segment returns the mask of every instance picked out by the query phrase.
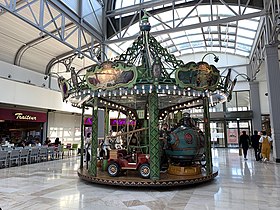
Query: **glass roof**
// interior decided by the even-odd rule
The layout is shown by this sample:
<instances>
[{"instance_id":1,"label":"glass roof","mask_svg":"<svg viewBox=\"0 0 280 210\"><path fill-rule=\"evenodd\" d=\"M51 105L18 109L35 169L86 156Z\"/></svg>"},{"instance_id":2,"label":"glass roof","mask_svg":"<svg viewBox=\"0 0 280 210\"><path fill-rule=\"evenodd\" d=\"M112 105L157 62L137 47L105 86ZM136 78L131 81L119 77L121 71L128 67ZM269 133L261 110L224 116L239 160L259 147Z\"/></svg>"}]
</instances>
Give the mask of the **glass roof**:
<instances>
[{"instance_id":1,"label":"glass roof","mask_svg":"<svg viewBox=\"0 0 280 210\"><path fill-rule=\"evenodd\" d=\"M153 15L147 11L149 17L149 21L152 27L150 33L180 27L192 26L197 23L197 26L192 29L186 30L174 30L175 32L153 36L160 42L162 46L166 48L176 56L192 53L210 51L235 54L243 56L249 56L254 42L260 18L255 18L235 21L228 23L224 23L222 22L213 26L200 27L201 23L212 21L216 21L236 15L240 9L246 14L261 11L256 9L233 6L229 8L224 5L212 5L212 17L211 12L210 5L199 5L196 7L190 7L178 8L173 11L166 11ZM134 40L116 42L108 46L120 54L123 52L131 45ZM138 22L123 30L121 34L122 38L138 35L140 31ZM141 0L128 1L120 0L116 0L116 9L147 1ZM111 40L116 40L120 37L116 35ZM185 0L181 2L190 2Z\"/></svg>"}]
</instances>

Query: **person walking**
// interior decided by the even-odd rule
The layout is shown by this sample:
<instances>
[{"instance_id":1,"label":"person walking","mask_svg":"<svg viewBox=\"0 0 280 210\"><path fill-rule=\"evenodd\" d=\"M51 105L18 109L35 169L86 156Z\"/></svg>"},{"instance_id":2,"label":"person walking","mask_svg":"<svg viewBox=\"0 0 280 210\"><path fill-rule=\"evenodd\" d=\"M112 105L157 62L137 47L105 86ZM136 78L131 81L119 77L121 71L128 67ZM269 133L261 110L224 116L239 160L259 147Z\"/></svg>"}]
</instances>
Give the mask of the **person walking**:
<instances>
[{"instance_id":1,"label":"person walking","mask_svg":"<svg viewBox=\"0 0 280 210\"><path fill-rule=\"evenodd\" d=\"M249 137L246 133L246 131L242 131L242 134L239 139L239 146L242 147L243 150L244 160L247 160L247 152L249 148L249 141L250 141Z\"/></svg>"},{"instance_id":2,"label":"person walking","mask_svg":"<svg viewBox=\"0 0 280 210\"><path fill-rule=\"evenodd\" d=\"M260 160L259 151L259 141L261 136L257 134L259 133L257 132L259 131L255 130L253 135L251 137L251 144L254 150L256 161L259 161Z\"/></svg>"},{"instance_id":3,"label":"person walking","mask_svg":"<svg viewBox=\"0 0 280 210\"><path fill-rule=\"evenodd\" d=\"M262 134L261 139L260 137L259 143L261 143L261 152L263 159L264 163L265 162L270 160L270 152L271 150L272 140L268 135L267 137L266 131L263 131Z\"/></svg>"}]
</instances>

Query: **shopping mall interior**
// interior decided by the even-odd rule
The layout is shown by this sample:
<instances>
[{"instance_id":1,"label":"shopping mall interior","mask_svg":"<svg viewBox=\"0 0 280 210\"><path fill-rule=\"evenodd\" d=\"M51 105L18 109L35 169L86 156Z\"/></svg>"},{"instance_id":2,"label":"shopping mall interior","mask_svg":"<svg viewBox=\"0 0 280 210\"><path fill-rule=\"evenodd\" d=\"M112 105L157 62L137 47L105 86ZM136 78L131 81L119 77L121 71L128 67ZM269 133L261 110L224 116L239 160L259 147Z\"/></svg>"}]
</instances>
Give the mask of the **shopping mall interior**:
<instances>
[{"instance_id":1,"label":"shopping mall interior","mask_svg":"<svg viewBox=\"0 0 280 210\"><path fill-rule=\"evenodd\" d=\"M274 209L279 208L280 128L278 121L280 114L278 91L280 87L279 60L279 23L280 0L127 0L44 0L24 1L0 0L0 176L3 181L0 185L0 209L117 209ZM250 140L255 130L260 135L267 134L262 137L255 154ZM246 131L248 146L244 146L240 137ZM268 139L269 149L266 155L262 146Z\"/></svg>"}]
</instances>

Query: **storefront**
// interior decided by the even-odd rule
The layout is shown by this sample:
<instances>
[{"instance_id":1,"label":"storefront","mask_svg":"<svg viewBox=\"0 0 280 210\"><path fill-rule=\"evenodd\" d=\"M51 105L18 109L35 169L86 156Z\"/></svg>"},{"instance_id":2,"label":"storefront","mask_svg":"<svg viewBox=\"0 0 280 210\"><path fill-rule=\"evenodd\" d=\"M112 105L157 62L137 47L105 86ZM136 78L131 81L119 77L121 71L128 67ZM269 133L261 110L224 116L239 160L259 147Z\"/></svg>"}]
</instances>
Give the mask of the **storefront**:
<instances>
[{"instance_id":1,"label":"storefront","mask_svg":"<svg viewBox=\"0 0 280 210\"><path fill-rule=\"evenodd\" d=\"M8 109L0 108L0 139L3 140L8 140L12 143L16 143L22 140L24 140L30 138L39 138L42 143L43 137L44 124L47 122L47 114L43 112L37 112L22 110Z\"/></svg>"}]
</instances>

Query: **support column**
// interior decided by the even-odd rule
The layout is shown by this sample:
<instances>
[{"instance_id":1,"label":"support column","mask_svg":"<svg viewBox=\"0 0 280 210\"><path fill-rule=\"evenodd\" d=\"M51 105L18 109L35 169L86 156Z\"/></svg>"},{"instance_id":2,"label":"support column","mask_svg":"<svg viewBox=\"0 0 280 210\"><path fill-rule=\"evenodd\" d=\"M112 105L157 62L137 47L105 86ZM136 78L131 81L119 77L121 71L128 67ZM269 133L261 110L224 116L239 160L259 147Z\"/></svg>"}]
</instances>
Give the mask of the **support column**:
<instances>
[{"instance_id":1,"label":"support column","mask_svg":"<svg viewBox=\"0 0 280 210\"><path fill-rule=\"evenodd\" d=\"M105 117L104 118L104 139L109 133L110 125L109 110L107 109L107 105L106 108L104 112Z\"/></svg>"},{"instance_id":2,"label":"support column","mask_svg":"<svg viewBox=\"0 0 280 210\"><path fill-rule=\"evenodd\" d=\"M82 116L81 123L81 147L80 156L81 154L80 161L80 169L83 169L83 165L84 159L83 161L84 153L84 114L85 108L83 104L82 109L82 114L81 118Z\"/></svg>"},{"instance_id":3,"label":"support column","mask_svg":"<svg viewBox=\"0 0 280 210\"><path fill-rule=\"evenodd\" d=\"M146 146L148 145L148 131L146 130L144 130L144 141L143 145ZM144 128L148 128L148 123L147 119L148 118L144 119L143 126ZM144 149L145 153L148 153L149 152L148 147L145 147Z\"/></svg>"},{"instance_id":4,"label":"support column","mask_svg":"<svg viewBox=\"0 0 280 210\"><path fill-rule=\"evenodd\" d=\"M253 130L261 131L262 128L261 123L261 108L260 104L259 87L259 82L253 81L255 82L250 82L250 93L251 105L251 109L253 112L253 121L252 119Z\"/></svg>"},{"instance_id":5,"label":"support column","mask_svg":"<svg viewBox=\"0 0 280 210\"><path fill-rule=\"evenodd\" d=\"M279 60L278 53L278 45L276 44L274 45L266 45L265 48L265 57L266 75L268 87L269 111L270 109L271 130L273 142L273 156L276 161L276 162L280 162L280 125L279 121L280 111L280 99L279 95L280 85L279 80L280 82Z\"/></svg>"},{"instance_id":6,"label":"support column","mask_svg":"<svg viewBox=\"0 0 280 210\"><path fill-rule=\"evenodd\" d=\"M205 137L206 151L205 149L206 161L206 172L208 175L213 172L212 171L213 166L212 161L211 144L211 139L210 126L210 122L209 105L209 99L208 97L204 97L203 100L204 118L204 123Z\"/></svg>"},{"instance_id":7,"label":"support column","mask_svg":"<svg viewBox=\"0 0 280 210\"><path fill-rule=\"evenodd\" d=\"M158 96L156 92L152 92L149 96L148 100L149 102L149 131L150 159L150 167L151 171L150 178L154 181L159 179L160 177L160 155L159 151L160 147L159 140L158 117Z\"/></svg>"},{"instance_id":8,"label":"support column","mask_svg":"<svg viewBox=\"0 0 280 210\"><path fill-rule=\"evenodd\" d=\"M89 170L89 174L92 176L97 176L97 156L98 138L98 105L97 107L98 102L98 98L94 98L93 101L92 118L92 130L91 153L91 157Z\"/></svg>"}]
</instances>

